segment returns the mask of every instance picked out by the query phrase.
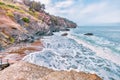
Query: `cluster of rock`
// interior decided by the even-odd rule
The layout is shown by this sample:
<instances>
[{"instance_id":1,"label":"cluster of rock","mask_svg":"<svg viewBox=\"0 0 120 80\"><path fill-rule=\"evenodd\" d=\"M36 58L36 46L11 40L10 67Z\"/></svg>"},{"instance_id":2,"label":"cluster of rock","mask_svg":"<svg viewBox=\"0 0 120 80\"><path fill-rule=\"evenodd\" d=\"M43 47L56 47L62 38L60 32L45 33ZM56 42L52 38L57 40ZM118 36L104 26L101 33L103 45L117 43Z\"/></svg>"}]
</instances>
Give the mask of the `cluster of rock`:
<instances>
[{"instance_id":1,"label":"cluster of rock","mask_svg":"<svg viewBox=\"0 0 120 80\"><path fill-rule=\"evenodd\" d=\"M103 80L97 76L98 75L86 73L82 72L70 71L57 71L43 67L39 66L29 63L21 61L19 62L14 64L0 72L0 80Z\"/></svg>"}]
</instances>

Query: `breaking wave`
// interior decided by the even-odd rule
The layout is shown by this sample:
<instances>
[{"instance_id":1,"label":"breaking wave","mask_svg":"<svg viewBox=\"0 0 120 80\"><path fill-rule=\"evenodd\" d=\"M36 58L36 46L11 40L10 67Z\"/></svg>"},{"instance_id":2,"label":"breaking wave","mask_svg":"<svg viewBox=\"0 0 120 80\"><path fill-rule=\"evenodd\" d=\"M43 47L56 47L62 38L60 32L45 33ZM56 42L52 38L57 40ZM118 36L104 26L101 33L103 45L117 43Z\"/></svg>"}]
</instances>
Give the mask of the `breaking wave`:
<instances>
[{"instance_id":1,"label":"breaking wave","mask_svg":"<svg viewBox=\"0 0 120 80\"><path fill-rule=\"evenodd\" d=\"M57 70L69 70L73 69L77 71L84 71L86 72L95 73L100 76L103 80L120 80L120 68L119 64L115 63L116 62L108 59L109 55L106 55L106 57L103 56L98 56L101 54L102 55L105 55L103 54L102 53L102 51L104 52L101 48L99 51L95 50L94 50L95 48L90 45L86 43L84 44L80 38L76 38L76 36L72 35L68 35L68 37L62 37L56 33L56 34L52 36L44 37L42 40L45 47L43 50L44 51L36 52L32 53L24 57L23 60L28 62L42 66L43 66ZM99 55L98 54L97 52L99 52L99 53Z\"/></svg>"}]
</instances>

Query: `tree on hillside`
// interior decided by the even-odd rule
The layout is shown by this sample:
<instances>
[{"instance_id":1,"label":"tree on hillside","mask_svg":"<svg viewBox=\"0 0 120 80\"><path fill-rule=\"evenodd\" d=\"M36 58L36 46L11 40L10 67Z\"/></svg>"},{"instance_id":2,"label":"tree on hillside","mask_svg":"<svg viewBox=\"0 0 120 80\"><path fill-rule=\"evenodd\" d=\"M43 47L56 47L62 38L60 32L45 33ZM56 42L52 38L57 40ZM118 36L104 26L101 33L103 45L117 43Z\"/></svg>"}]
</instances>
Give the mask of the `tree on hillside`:
<instances>
[{"instance_id":1,"label":"tree on hillside","mask_svg":"<svg viewBox=\"0 0 120 80\"><path fill-rule=\"evenodd\" d=\"M31 1L29 0L23 0L23 3L27 6L29 6Z\"/></svg>"},{"instance_id":2,"label":"tree on hillside","mask_svg":"<svg viewBox=\"0 0 120 80\"><path fill-rule=\"evenodd\" d=\"M42 2L37 2L33 0L34 1L28 0L23 0L24 4L30 7L28 8L33 11L35 10L36 11L44 11L45 7L45 5L43 4L40 3Z\"/></svg>"},{"instance_id":3,"label":"tree on hillside","mask_svg":"<svg viewBox=\"0 0 120 80\"><path fill-rule=\"evenodd\" d=\"M42 11L43 10L45 10L45 5L43 3L41 6Z\"/></svg>"}]
</instances>

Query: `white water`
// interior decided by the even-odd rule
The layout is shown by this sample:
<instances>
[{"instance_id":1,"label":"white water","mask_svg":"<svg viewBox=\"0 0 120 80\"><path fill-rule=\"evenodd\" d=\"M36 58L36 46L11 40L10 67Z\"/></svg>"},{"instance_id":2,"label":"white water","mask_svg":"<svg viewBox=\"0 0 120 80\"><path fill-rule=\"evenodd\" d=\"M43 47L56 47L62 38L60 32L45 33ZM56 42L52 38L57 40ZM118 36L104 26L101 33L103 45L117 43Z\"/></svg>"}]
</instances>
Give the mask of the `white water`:
<instances>
[{"instance_id":1,"label":"white water","mask_svg":"<svg viewBox=\"0 0 120 80\"><path fill-rule=\"evenodd\" d=\"M45 47L43 51L39 52L32 53L24 58L23 60L26 61L42 66L43 66L58 70L69 70L73 69L79 71L83 71L87 72L94 73L98 74L103 80L120 80L120 66L118 66L117 60L110 60L112 57L107 54L105 55L105 51L99 48L96 49L96 48L88 44L83 41L79 40L74 37L69 35L68 37L62 37L56 33L54 36L44 37L43 42ZM114 58L116 58L115 56Z\"/></svg>"},{"instance_id":2,"label":"white water","mask_svg":"<svg viewBox=\"0 0 120 80\"><path fill-rule=\"evenodd\" d=\"M100 47L91 45L90 43L83 41L74 36L70 35L67 37L73 39L78 43L80 44L84 44L82 45L90 49L94 52L95 52L97 56L107 59L119 65L120 65L120 55L116 54L113 54L111 50Z\"/></svg>"}]
</instances>

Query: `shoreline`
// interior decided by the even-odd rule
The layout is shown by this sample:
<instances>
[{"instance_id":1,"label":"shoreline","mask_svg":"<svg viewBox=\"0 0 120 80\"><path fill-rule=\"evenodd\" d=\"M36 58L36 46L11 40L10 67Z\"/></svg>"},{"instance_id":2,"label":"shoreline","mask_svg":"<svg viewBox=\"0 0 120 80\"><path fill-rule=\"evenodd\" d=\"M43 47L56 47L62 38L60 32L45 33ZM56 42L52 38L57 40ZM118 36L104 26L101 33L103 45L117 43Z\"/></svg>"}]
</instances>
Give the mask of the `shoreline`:
<instances>
[{"instance_id":1,"label":"shoreline","mask_svg":"<svg viewBox=\"0 0 120 80\"><path fill-rule=\"evenodd\" d=\"M119 59L119 56L118 56L114 54L111 53L113 52L105 50L101 48L94 46L93 46L90 44L79 39L79 40L73 36L72 35L68 35L67 37L74 40L78 43L81 44L86 47L90 49L94 52L95 52L97 56L104 58L111 61L112 62L116 63L116 64L120 65L120 63L118 59ZM68 34L70 34L69 32ZM109 54L108 55L108 53L109 53ZM108 58L108 56L109 56L109 57ZM114 57L113 58L113 56L114 56Z\"/></svg>"},{"instance_id":2,"label":"shoreline","mask_svg":"<svg viewBox=\"0 0 120 80\"><path fill-rule=\"evenodd\" d=\"M63 34L63 33L70 33L68 31L66 32L65 30L64 32L58 32L58 33L55 33L55 35L52 36L56 36L55 38L57 38L59 40L60 37L60 40L62 40L61 37L67 39L68 38L68 39L72 39L69 37L70 35L69 34L67 36L61 36L61 34ZM87 70L84 71L84 69L82 70L82 67L81 70L77 70L77 69L70 68L69 70L65 70L65 71L70 71L73 70L77 72L80 72L82 71L87 73L92 73L93 74L93 73L99 75L100 77L102 78L104 73L102 74L102 77L101 77L101 75L98 74L98 73L95 72L95 71L93 71L92 72L88 70L88 71ZM49 40L51 38L52 40L54 40L54 37L51 36L46 37L45 38L43 37L43 39L41 41L43 45L43 49L45 49L45 50L42 50L39 52L38 53L40 53L42 55L42 52L46 51L47 49L45 49L45 45L43 44L44 41L47 42L47 40L44 39L48 39ZM51 43L54 42L54 41L52 41L52 42L50 41L50 42L48 42L48 45L50 43L50 44L55 44L55 43ZM82 48L87 47L83 45L83 47ZM59 42L60 44L63 44L63 43ZM35 54L37 54L37 52L35 51ZM57 70L52 68L53 70ZM56 36L58 34L59 36ZM18 63L19 61L15 63ZM44 67L47 67L43 65ZM94 67L91 67L91 68L94 68ZM34 56L32 55L33 58ZM103 65L102 67L105 66ZM57 55L59 55L58 53ZM92 63L90 63L91 65ZM56 37L59 37L59 38ZM64 39L63 39L64 42ZM83 67L85 68L84 66ZM80 69L80 68L77 68ZM44 60L43 61L44 62ZM108 68L109 69L109 67ZM56 40L55 41L56 41ZM78 43L78 42L77 42ZM82 43L83 44L83 43ZM54 46L54 45L53 45ZM70 45L71 46L71 45ZM67 47L67 46L66 47ZM75 46L74 46L75 47ZM87 48L88 48L88 47ZM49 48L48 48L49 49ZM64 49L65 49L65 48ZM54 50L53 50L54 51ZM74 51L73 51L74 52ZM33 52L34 53L34 52ZM41 53L40 53L41 52ZM49 53L50 54L50 53ZM43 54L44 55L44 54ZM71 55L71 54L70 55ZM39 56L39 55L38 55ZM87 57L87 56L86 56ZM55 57L54 57L55 58ZM81 57L82 58L82 57ZM49 59L48 59L49 60ZM32 60L31 60L32 61ZM40 60L41 61L41 60ZM33 61L34 62L34 61ZM84 61L83 61L84 62ZM73 62L74 63L74 62ZM32 63L33 64L33 63ZM108 63L109 64L109 63ZM13 64L14 65L14 64ZM84 65L84 64L83 64ZM9 67L8 67L9 68ZM110 67L111 68L111 67ZM97 69L98 70L98 69ZM107 74L106 75L107 75Z\"/></svg>"}]
</instances>

